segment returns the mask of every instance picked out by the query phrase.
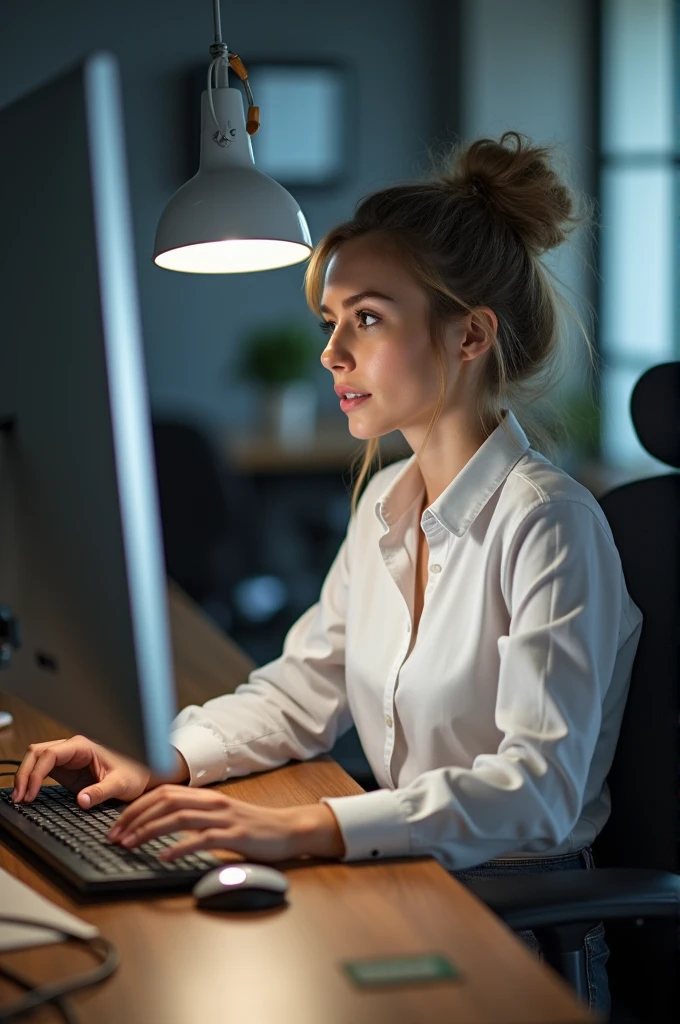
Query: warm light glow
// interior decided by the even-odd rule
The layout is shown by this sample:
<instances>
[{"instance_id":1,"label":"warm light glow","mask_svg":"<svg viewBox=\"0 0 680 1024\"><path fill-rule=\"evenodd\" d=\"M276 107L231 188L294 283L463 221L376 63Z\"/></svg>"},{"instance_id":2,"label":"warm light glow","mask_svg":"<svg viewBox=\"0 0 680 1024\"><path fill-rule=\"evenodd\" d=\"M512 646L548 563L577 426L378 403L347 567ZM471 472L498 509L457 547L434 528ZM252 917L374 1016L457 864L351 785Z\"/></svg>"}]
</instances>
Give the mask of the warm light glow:
<instances>
[{"instance_id":1,"label":"warm light glow","mask_svg":"<svg viewBox=\"0 0 680 1024\"><path fill-rule=\"evenodd\" d=\"M241 883L246 880L247 874L242 868L232 866L224 869L220 872L219 877L220 882L224 885L236 885Z\"/></svg>"},{"instance_id":2,"label":"warm light glow","mask_svg":"<svg viewBox=\"0 0 680 1024\"><path fill-rule=\"evenodd\" d=\"M299 263L308 258L312 248L301 243L272 239L230 239L183 246L160 253L153 259L157 265L165 269L193 273L239 273L274 269Z\"/></svg>"}]
</instances>

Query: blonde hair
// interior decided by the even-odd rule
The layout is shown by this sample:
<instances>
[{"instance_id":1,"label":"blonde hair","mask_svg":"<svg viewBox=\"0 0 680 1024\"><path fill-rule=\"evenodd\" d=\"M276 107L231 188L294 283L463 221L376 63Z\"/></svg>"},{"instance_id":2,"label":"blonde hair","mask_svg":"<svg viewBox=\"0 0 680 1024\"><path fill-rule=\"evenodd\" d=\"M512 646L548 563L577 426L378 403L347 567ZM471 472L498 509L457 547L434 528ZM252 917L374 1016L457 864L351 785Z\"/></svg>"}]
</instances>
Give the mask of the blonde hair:
<instances>
[{"instance_id":1,"label":"blonde hair","mask_svg":"<svg viewBox=\"0 0 680 1024\"><path fill-rule=\"evenodd\" d=\"M589 224L594 205L581 193L582 213L575 212L576 195L549 164L550 149L536 146L518 132L506 131L498 141L486 137L468 144L457 143L438 161L433 161L433 172L427 180L397 185L370 194L357 205L353 218L329 230L315 248L305 271L304 288L308 306L319 316L327 263L345 241L364 236L378 237L395 260L429 296L429 331L439 371L439 397L418 456L422 454L442 410L447 386L447 363L443 335L448 322L488 305L499 319L495 335L485 319L481 318L484 335L491 344L478 377L476 404L485 437L499 425L507 432L503 408L522 409L522 424L532 446L551 455L556 442L565 436L559 425L545 423L534 407L555 385L564 326L562 312L574 318L585 340L593 370L597 357L587 331L573 307L556 289L550 278L559 283L540 256L561 244L577 224ZM352 461L352 472L361 461L352 492L351 515L355 514L361 488L376 457L380 468L379 438L369 438Z\"/></svg>"}]
</instances>

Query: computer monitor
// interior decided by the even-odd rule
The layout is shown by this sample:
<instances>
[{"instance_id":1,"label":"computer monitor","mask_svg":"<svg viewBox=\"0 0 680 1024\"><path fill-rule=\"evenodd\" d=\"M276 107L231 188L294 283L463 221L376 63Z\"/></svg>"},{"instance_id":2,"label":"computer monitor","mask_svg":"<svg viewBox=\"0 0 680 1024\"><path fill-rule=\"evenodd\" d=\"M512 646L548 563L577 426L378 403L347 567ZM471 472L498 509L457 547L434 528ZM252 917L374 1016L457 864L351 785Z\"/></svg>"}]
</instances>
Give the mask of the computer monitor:
<instances>
[{"instance_id":1,"label":"computer monitor","mask_svg":"<svg viewBox=\"0 0 680 1024\"><path fill-rule=\"evenodd\" d=\"M112 54L94 53L73 69L0 110L0 597L5 637L1 650L0 691L13 693L78 732L143 762L159 774L169 774L175 765L168 735L176 705L165 568L137 290L118 66Z\"/></svg>"}]
</instances>

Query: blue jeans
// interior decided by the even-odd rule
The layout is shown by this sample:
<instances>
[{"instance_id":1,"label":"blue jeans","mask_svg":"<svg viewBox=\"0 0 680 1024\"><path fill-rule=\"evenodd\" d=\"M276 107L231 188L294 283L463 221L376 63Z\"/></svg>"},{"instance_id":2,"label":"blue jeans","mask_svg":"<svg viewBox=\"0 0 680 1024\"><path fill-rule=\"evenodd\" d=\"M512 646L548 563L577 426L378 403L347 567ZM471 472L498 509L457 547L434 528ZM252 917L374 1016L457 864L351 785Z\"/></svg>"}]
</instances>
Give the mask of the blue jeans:
<instances>
[{"instance_id":1,"label":"blue jeans","mask_svg":"<svg viewBox=\"0 0 680 1024\"><path fill-rule=\"evenodd\" d=\"M587 869L595 867L592 851L589 846L578 852L552 857L534 857L522 859L497 858L473 867L451 872L452 876L463 883L479 878L539 872L553 870ZM599 923L585 934L585 952L589 1009L608 1017L611 1010L611 1005L606 966L609 955L603 923ZM533 930L516 931L517 936L522 939L539 959L543 959Z\"/></svg>"}]
</instances>

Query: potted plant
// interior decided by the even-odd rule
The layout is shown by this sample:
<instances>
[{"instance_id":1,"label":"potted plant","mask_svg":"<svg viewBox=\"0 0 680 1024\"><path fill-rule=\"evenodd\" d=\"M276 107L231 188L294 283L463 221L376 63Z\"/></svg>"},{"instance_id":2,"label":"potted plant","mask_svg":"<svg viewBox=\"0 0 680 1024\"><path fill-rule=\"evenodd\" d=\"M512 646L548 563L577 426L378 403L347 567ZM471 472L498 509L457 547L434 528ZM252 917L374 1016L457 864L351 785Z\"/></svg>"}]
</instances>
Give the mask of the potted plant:
<instances>
[{"instance_id":1,"label":"potted plant","mask_svg":"<svg viewBox=\"0 0 680 1024\"><path fill-rule=\"evenodd\" d=\"M599 456L602 425L600 405L585 391L572 391L566 396L564 413L565 419L565 427L571 440L576 458L583 461L595 459Z\"/></svg>"},{"instance_id":2,"label":"potted plant","mask_svg":"<svg viewBox=\"0 0 680 1024\"><path fill-rule=\"evenodd\" d=\"M541 418L556 439L558 450L553 456L556 462L569 473L579 478L585 467L597 462L600 456L601 412L599 404L586 387L580 389L571 388L563 393L556 402L541 410Z\"/></svg>"},{"instance_id":3,"label":"potted plant","mask_svg":"<svg viewBox=\"0 0 680 1024\"><path fill-rule=\"evenodd\" d=\"M319 351L315 339L306 324L293 320L259 327L246 336L241 360L237 368L237 377L255 384L259 388L264 412L265 429L274 435L284 444L296 445L312 438L315 432L318 394L312 377Z\"/></svg>"}]
</instances>

